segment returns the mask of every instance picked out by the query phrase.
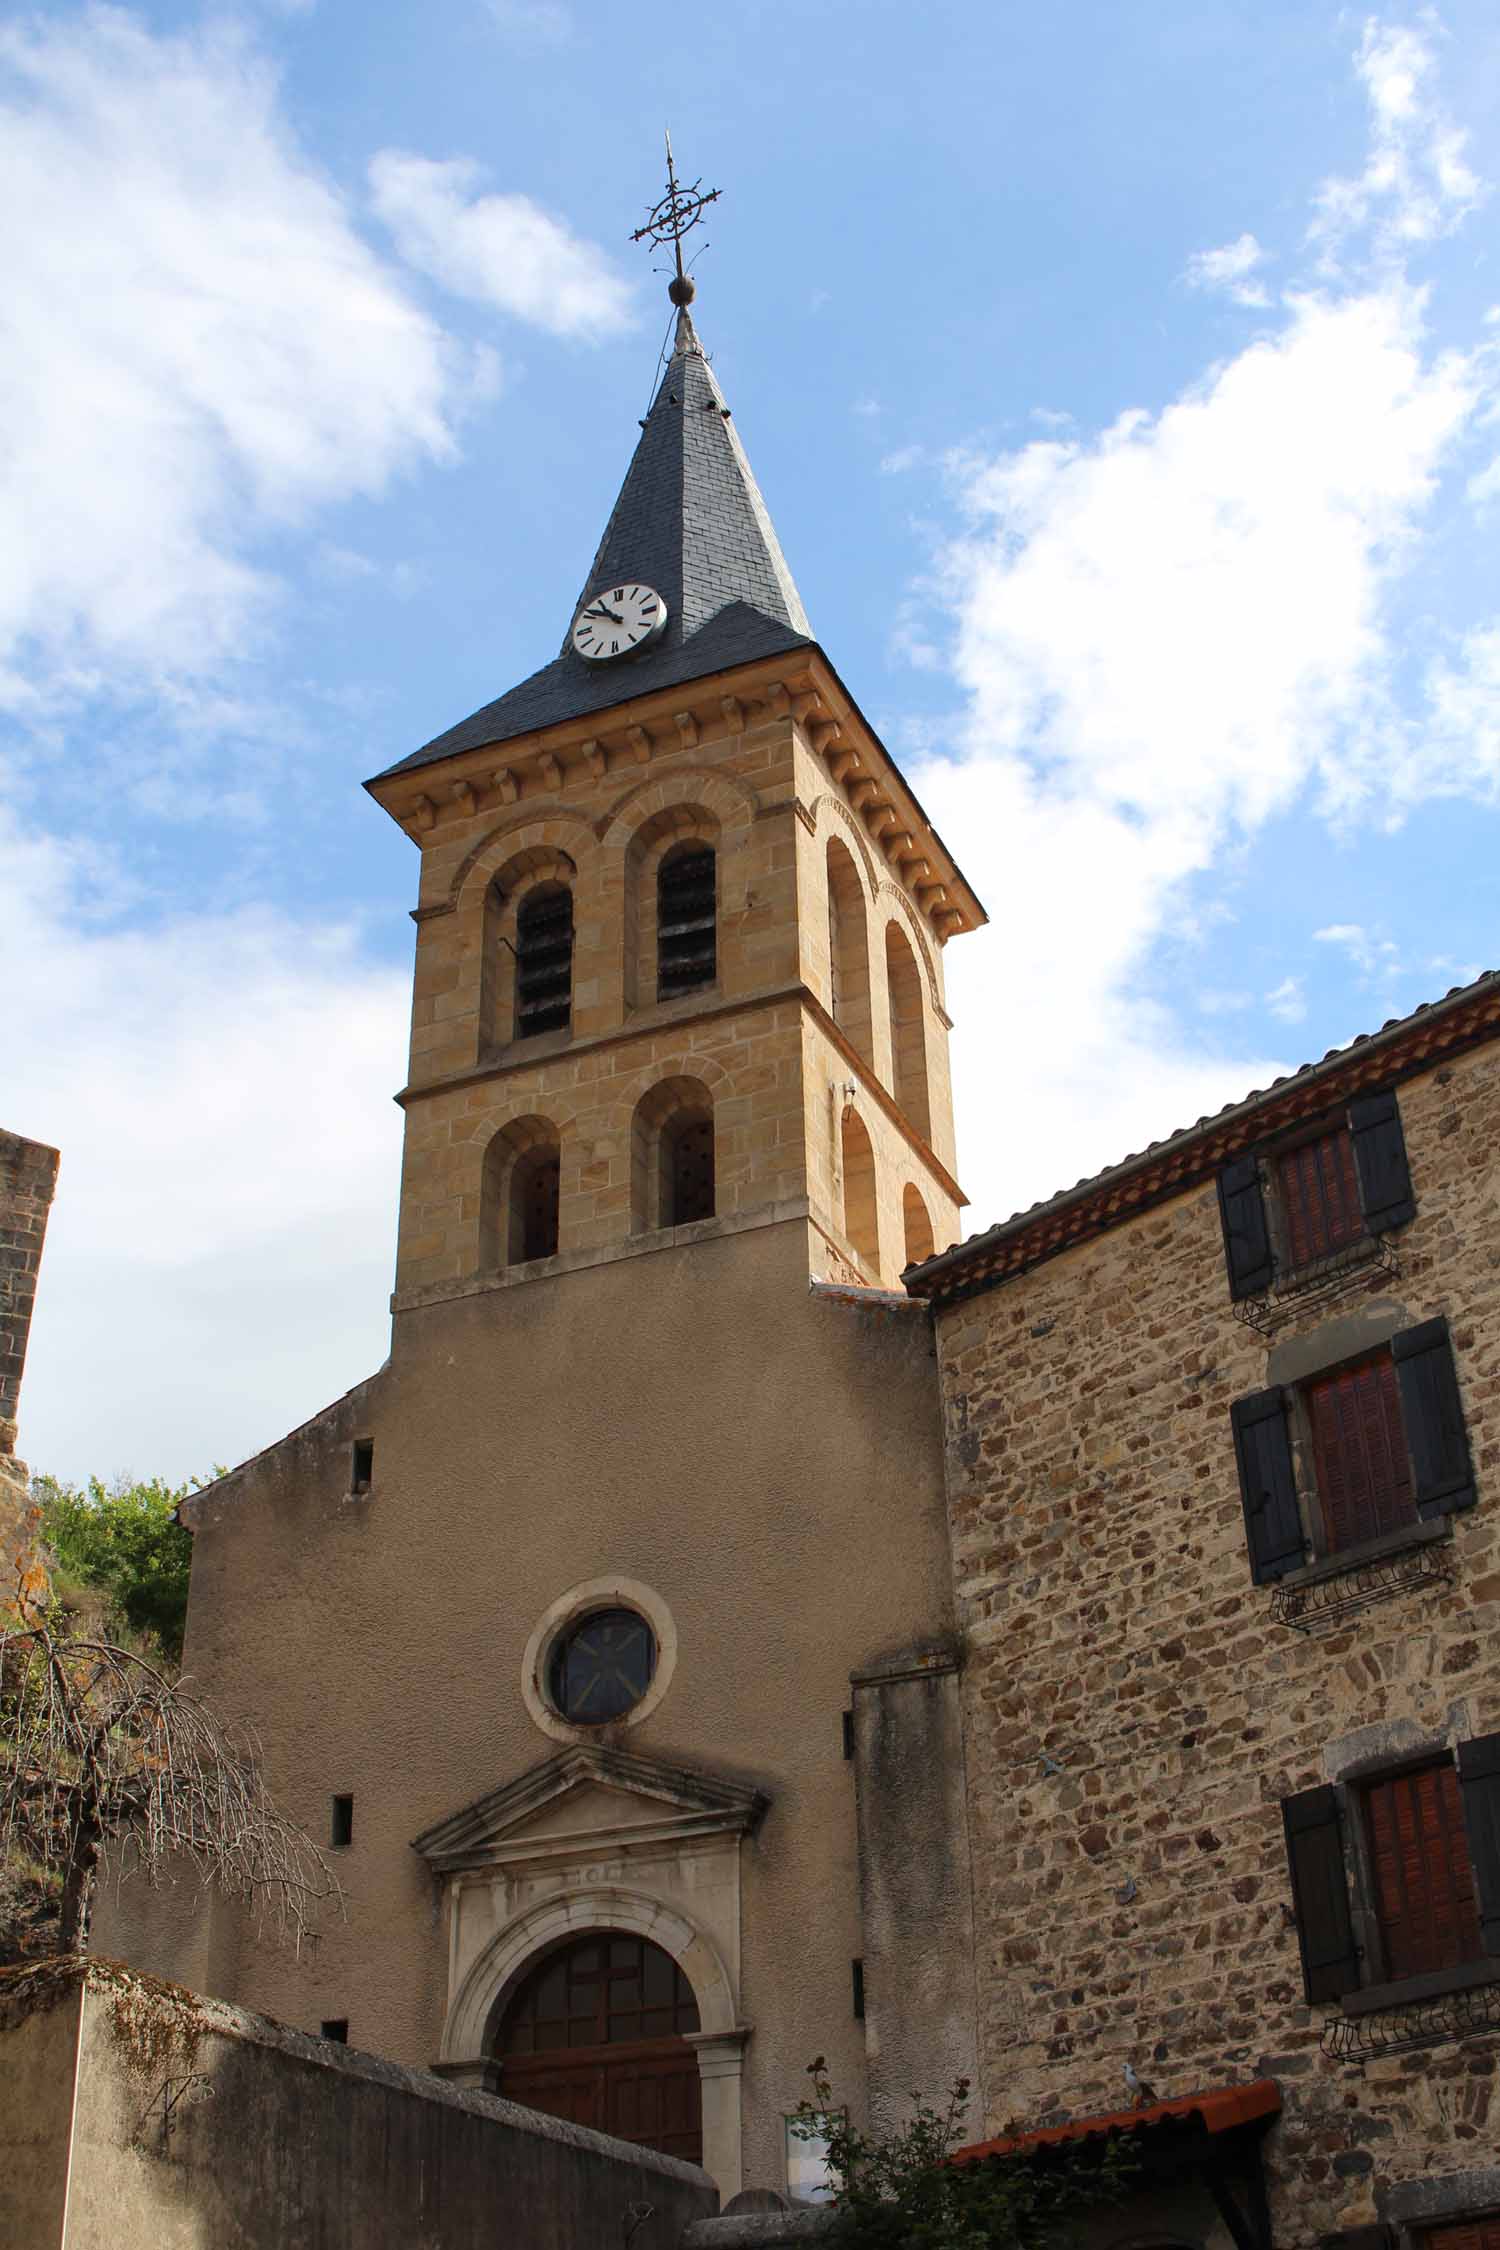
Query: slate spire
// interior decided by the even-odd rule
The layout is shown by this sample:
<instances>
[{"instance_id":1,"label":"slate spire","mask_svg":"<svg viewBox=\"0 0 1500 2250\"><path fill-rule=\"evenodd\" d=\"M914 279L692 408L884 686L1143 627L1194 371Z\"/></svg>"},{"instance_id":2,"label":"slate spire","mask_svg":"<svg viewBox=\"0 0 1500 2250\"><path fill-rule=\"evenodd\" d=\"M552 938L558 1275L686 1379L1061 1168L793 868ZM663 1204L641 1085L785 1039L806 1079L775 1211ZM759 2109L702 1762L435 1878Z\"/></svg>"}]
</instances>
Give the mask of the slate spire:
<instances>
[{"instance_id":1,"label":"slate spire","mask_svg":"<svg viewBox=\"0 0 1500 2250\"><path fill-rule=\"evenodd\" d=\"M705 354L688 308L678 310L673 351L577 606L610 582L632 577L654 586L669 608L665 646L683 647L721 611L740 601L772 624L809 637L808 618L727 405Z\"/></svg>"},{"instance_id":2,"label":"slate spire","mask_svg":"<svg viewBox=\"0 0 1500 2250\"><path fill-rule=\"evenodd\" d=\"M663 687L680 685L811 641L807 616L752 470L686 304L677 313L673 350L578 602L562 621L561 653L543 669L387 771L393 773L569 720ZM595 591L627 579L649 583L668 605L667 630L640 658L614 665L590 666L572 650L567 637L577 610Z\"/></svg>"}]
</instances>

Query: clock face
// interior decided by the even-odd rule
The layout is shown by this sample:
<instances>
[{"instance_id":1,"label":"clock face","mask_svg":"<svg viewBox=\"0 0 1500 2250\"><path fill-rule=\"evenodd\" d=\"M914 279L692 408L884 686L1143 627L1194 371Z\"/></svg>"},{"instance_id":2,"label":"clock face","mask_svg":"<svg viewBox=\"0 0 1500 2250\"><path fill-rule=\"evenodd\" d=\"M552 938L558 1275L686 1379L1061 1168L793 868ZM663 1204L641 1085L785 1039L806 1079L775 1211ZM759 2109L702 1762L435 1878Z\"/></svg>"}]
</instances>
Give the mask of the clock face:
<instances>
[{"instance_id":1,"label":"clock face","mask_svg":"<svg viewBox=\"0 0 1500 2250\"><path fill-rule=\"evenodd\" d=\"M626 582L613 586L607 586L590 596L576 616L571 636L573 649L589 663L605 663L634 654L659 637L668 621L665 601L649 586L636 582Z\"/></svg>"}]
</instances>

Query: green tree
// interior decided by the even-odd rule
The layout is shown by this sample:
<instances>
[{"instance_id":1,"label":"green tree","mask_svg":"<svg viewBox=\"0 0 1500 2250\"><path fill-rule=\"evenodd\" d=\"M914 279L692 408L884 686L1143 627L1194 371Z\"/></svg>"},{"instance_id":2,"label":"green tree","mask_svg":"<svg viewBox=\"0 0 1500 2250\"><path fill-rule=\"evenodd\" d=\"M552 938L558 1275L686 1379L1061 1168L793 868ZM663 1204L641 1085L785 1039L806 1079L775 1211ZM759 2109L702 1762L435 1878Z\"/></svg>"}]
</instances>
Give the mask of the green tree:
<instances>
[{"instance_id":1,"label":"green tree","mask_svg":"<svg viewBox=\"0 0 1500 2250\"><path fill-rule=\"evenodd\" d=\"M112 1624L148 1641L174 1663L181 1660L192 1544L190 1532L174 1520L177 1505L205 1479L196 1479L175 1489L159 1479L137 1483L118 1478L110 1487L93 1477L83 1489L44 1475L33 1478L32 1497L40 1509L42 1535L62 1575L104 1596Z\"/></svg>"},{"instance_id":2,"label":"green tree","mask_svg":"<svg viewBox=\"0 0 1500 2250\"><path fill-rule=\"evenodd\" d=\"M843 2250L1049 2250L1072 2239L1069 2225L1081 2213L1119 2201L1136 2166L1133 2156L1113 2137L1101 2148L1055 2149L1043 2166L1021 2152L957 2166L947 2160L960 2141L970 2081L956 2079L941 2110L915 2094L908 2122L882 2137L862 2133L837 2104L821 2057L808 2067L814 2092L798 2106L792 2129L802 2138L825 2143L833 2186L834 2219L827 2241Z\"/></svg>"}]
</instances>

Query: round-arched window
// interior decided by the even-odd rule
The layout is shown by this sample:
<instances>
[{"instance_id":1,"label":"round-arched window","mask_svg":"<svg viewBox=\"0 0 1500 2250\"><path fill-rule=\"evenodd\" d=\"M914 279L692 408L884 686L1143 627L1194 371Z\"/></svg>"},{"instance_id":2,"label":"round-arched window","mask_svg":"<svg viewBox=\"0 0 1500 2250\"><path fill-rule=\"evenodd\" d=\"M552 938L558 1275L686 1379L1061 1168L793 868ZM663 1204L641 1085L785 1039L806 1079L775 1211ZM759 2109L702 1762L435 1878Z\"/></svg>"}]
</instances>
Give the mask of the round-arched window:
<instances>
[{"instance_id":1,"label":"round-arched window","mask_svg":"<svg viewBox=\"0 0 1500 2250\"><path fill-rule=\"evenodd\" d=\"M553 1643L547 1687L555 1709L565 1719L577 1725L603 1724L621 1717L643 1698L651 1683L657 1660L657 1642L649 1623L634 1610L619 1607L593 1610L570 1625Z\"/></svg>"}]
</instances>

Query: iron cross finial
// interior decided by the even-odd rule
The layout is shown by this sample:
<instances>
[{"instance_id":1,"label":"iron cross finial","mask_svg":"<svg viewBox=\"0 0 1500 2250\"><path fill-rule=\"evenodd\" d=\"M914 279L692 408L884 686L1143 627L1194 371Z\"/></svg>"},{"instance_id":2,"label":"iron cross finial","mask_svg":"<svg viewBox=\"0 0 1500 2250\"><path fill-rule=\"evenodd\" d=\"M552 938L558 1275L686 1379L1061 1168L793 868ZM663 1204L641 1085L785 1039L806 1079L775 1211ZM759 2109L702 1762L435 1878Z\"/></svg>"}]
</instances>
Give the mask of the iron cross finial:
<instances>
[{"instance_id":1,"label":"iron cross finial","mask_svg":"<svg viewBox=\"0 0 1500 2250\"><path fill-rule=\"evenodd\" d=\"M677 180L669 131L665 134L668 192L652 209L645 224L630 235L633 242L648 241L654 246L672 243L676 271L667 291L672 302L681 309L690 304L696 292L695 285L685 270L682 252L682 238L700 221L705 207L719 196L721 190L701 191L701 178L685 188Z\"/></svg>"}]
</instances>

